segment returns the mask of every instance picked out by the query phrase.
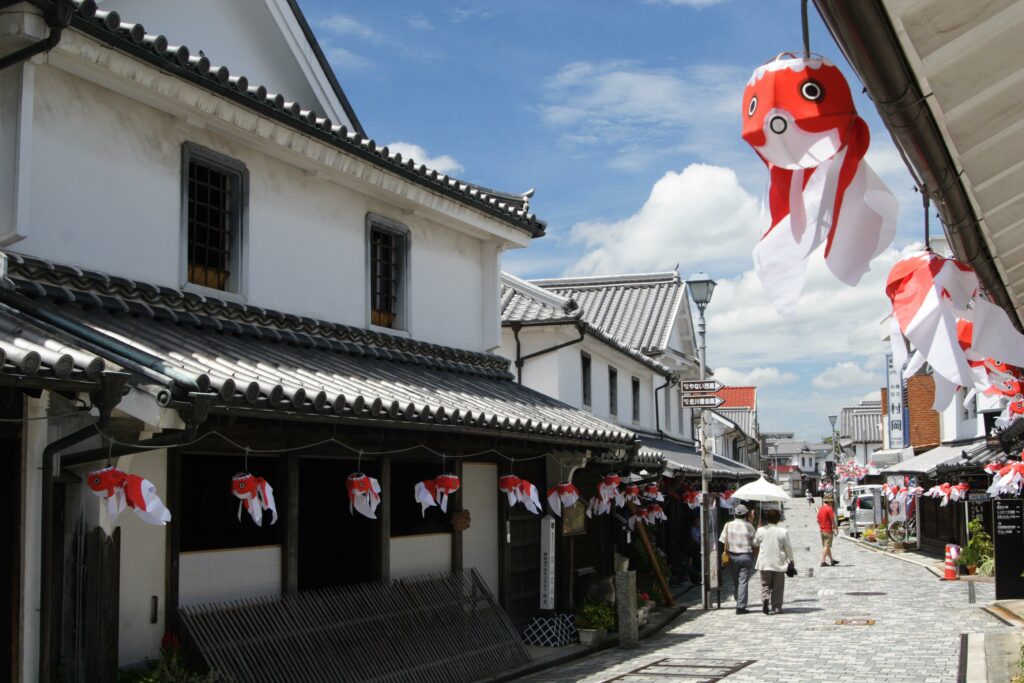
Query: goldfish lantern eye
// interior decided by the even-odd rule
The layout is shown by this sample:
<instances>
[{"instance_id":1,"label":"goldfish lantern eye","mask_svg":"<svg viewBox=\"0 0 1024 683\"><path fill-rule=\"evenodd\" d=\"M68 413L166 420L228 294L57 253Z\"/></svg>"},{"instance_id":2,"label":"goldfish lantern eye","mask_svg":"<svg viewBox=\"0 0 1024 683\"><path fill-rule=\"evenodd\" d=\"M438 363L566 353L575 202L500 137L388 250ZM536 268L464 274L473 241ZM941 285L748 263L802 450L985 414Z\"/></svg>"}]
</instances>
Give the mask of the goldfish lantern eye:
<instances>
[{"instance_id":1,"label":"goldfish lantern eye","mask_svg":"<svg viewBox=\"0 0 1024 683\"><path fill-rule=\"evenodd\" d=\"M98 477L94 477L92 481L93 481L93 484L98 485L100 484L100 478Z\"/></svg>"},{"instance_id":2,"label":"goldfish lantern eye","mask_svg":"<svg viewBox=\"0 0 1024 683\"><path fill-rule=\"evenodd\" d=\"M823 98L823 90L820 84L813 80L807 80L802 83L800 87L800 93L806 100L814 102Z\"/></svg>"},{"instance_id":3,"label":"goldfish lantern eye","mask_svg":"<svg viewBox=\"0 0 1024 683\"><path fill-rule=\"evenodd\" d=\"M748 105L748 117L753 115L757 108L758 101L756 96L753 96L750 101Z\"/></svg>"},{"instance_id":4,"label":"goldfish lantern eye","mask_svg":"<svg viewBox=\"0 0 1024 683\"><path fill-rule=\"evenodd\" d=\"M246 486L245 482L239 482L238 485L239 489L243 490L247 487Z\"/></svg>"}]
</instances>

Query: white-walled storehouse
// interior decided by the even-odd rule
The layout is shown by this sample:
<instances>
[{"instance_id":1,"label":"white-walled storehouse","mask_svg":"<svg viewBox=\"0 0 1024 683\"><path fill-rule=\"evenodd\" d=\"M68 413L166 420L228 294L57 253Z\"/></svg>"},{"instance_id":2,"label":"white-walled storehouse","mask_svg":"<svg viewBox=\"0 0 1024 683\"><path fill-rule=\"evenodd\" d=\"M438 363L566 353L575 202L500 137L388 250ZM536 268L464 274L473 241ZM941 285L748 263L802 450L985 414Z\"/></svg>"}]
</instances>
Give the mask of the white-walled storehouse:
<instances>
[{"instance_id":1,"label":"white-walled storehouse","mask_svg":"<svg viewBox=\"0 0 1024 683\"><path fill-rule=\"evenodd\" d=\"M68 16L40 0L4 6L0 14L0 69L0 244L4 251L0 296L1 403L8 419L0 429L15 457L5 461L1 542L14 559L0 570L0 589L15 599L0 607L0 680L112 679L115 669L157 655L164 634L186 635L181 609L258 596L271 597L419 574L473 569L516 624L540 610L539 522L527 520L509 531L496 480L514 460L620 458L638 448L630 421L582 410L516 383L506 359L488 352L502 345L499 310L499 255L543 235L545 225L529 211L528 197L499 193L443 175L381 147L366 135L293 0L198 2L75 1ZM105 464L150 480L173 514L168 526L147 525L127 510L114 522L83 480ZM275 525L238 520L231 475L247 470L273 484L280 518ZM382 501L376 521L349 512L345 478L358 470L380 480ZM448 471L463 479L446 512L420 509L413 486ZM654 365L638 356L622 375L642 379L641 424L653 419ZM266 633L244 647L275 647ZM532 477L539 489L548 484L543 466Z\"/></svg>"}]
</instances>

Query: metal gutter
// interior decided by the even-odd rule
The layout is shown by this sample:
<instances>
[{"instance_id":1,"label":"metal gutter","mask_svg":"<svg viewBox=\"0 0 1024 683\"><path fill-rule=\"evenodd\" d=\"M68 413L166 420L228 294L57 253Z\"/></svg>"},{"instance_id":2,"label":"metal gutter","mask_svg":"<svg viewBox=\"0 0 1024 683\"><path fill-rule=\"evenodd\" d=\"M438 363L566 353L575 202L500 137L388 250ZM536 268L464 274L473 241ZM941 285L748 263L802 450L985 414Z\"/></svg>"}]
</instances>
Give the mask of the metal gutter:
<instances>
[{"instance_id":1,"label":"metal gutter","mask_svg":"<svg viewBox=\"0 0 1024 683\"><path fill-rule=\"evenodd\" d=\"M69 0L56 0L39 6L44 10L43 17L50 31L47 37L0 58L0 70L7 68L31 58L40 53L47 52L53 48L60 42L63 29L67 27L75 8ZM5 1L0 6L2 8L16 4L16 2Z\"/></svg>"},{"instance_id":2,"label":"metal gutter","mask_svg":"<svg viewBox=\"0 0 1024 683\"><path fill-rule=\"evenodd\" d=\"M979 227L982 217L975 210L969 194L960 177L961 171L953 161L939 127L895 33L890 19L881 0L813 0L836 42L859 76L896 144L922 187L932 196L944 224L946 234L957 257L974 268L983 287L994 302L1006 311L1017 328L1024 331L1024 327L993 261L993 256Z\"/></svg>"},{"instance_id":3,"label":"metal gutter","mask_svg":"<svg viewBox=\"0 0 1024 683\"><path fill-rule=\"evenodd\" d=\"M577 321L576 325L579 337L573 340L568 341L521 356L521 346L519 336L519 332L522 326L516 322L511 325L516 343L516 358L514 362L517 372L517 382L522 385L522 369L525 364L525 361L560 349L580 343L584 340L586 333L586 327Z\"/></svg>"}]
</instances>

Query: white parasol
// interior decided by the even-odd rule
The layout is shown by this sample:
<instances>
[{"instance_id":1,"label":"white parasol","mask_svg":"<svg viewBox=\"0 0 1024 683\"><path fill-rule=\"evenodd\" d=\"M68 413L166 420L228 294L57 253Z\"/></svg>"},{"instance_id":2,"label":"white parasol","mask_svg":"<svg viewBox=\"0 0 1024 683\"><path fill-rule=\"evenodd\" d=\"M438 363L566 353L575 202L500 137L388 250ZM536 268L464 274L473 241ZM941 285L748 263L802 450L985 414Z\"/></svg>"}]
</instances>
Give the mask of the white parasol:
<instances>
[{"instance_id":1,"label":"white parasol","mask_svg":"<svg viewBox=\"0 0 1024 683\"><path fill-rule=\"evenodd\" d=\"M771 502L781 502L792 499L781 487L769 482L762 476L758 480L744 485L735 490L732 497L742 500L748 501Z\"/></svg>"}]
</instances>

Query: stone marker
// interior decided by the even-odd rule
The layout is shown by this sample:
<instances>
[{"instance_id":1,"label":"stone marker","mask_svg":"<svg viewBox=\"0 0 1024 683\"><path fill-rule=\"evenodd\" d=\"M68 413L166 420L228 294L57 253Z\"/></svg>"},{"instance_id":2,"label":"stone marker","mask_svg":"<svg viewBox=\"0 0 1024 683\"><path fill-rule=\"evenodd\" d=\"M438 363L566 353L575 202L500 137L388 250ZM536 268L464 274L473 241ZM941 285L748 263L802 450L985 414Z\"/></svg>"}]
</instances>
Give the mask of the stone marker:
<instances>
[{"instance_id":1,"label":"stone marker","mask_svg":"<svg viewBox=\"0 0 1024 683\"><path fill-rule=\"evenodd\" d=\"M637 648L639 639L638 634L638 620L636 582L636 571L618 571L615 575L615 586L619 641L619 647L628 649Z\"/></svg>"}]
</instances>

